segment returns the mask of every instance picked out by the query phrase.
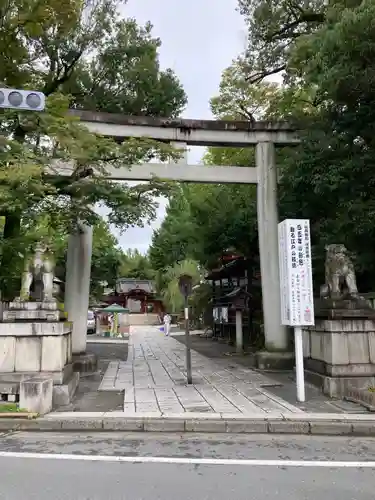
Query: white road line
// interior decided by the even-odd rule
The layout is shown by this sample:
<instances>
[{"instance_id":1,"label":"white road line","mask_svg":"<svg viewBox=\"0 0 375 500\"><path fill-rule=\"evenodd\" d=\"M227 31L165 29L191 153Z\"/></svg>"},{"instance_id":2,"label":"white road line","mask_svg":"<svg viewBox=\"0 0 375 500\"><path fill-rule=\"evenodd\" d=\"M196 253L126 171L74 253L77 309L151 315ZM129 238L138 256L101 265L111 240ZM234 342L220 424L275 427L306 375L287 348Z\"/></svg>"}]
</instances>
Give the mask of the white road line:
<instances>
[{"instance_id":1,"label":"white road line","mask_svg":"<svg viewBox=\"0 0 375 500\"><path fill-rule=\"evenodd\" d=\"M0 458L44 459L51 460L67 460L92 462L127 463L151 463L197 465L214 465L237 466L263 466L286 467L312 467L335 468L375 468L375 461L322 461L288 460L258 460L246 459L240 460L234 459L192 458L141 456L136 457L132 456L79 455L77 454L55 454L11 452L0 452Z\"/></svg>"}]
</instances>

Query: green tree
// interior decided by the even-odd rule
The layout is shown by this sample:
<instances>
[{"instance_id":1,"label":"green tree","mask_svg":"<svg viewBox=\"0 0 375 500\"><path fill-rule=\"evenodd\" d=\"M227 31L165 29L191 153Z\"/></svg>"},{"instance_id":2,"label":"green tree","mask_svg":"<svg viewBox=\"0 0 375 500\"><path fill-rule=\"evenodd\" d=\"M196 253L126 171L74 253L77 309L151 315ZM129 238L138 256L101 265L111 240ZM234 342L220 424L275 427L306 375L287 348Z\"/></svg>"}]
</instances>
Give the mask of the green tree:
<instances>
[{"instance_id":1,"label":"green tree","mask_svg":"<svg viewBox=\"0 0 375 500\"><path fill-rule=\"evenodd\" d=\"M202 270L197 262L191 259L187 259L173 265L173 267L169 267L166 271L165 282L165 286L161 291L164 303L168 310L173 313L180 313L184 306L184 298L179 289L179 278L185 274L190 275L192 278L193 285L198 284L203 277Z\"/></svg>"},{"instance_id":2,"label":"green tree","mask_svg":"<svg viewBox=\"0 0 375 500\"><path fill-rule=\"evenodd\" d=\"M118 7L127 2L122 0L8 0L0 5L2 28L0 32L0 46L3 63L0 70L0 81L9 86L20 87L38 86L47 96L59 90L71 96L73 106L93 110L151 115L176 116L186 104L186 95L171 69L160 70L158 56L160 40L151 36L152 27L150 23L140 28L133 19L120 18Z\"/></svg>"},{"instance_id":3,"label":"green tree","mask_svg":"<svg viewBox=\"0 0 375 500\"><path fill-rule=\"evenodd\" d=\"M37 218L43 213L52 213L51 224L61 225L63 219L66 223L66 230L70 229L77 216L92 223L97 220L96 214L87 207L101 201L110 208L109 221L118 226L142 224L155 216L155 196L167 189L157 182L130 188L104 179L104 165L130 165L160 153L169 154L170 149L152 142L127 141L120 145L108 139L100 138L82 129L66 112L69 105L129 113L162 114L173 116L180 111L187 98L172 71L160 71L157 50L161 42L151 37L151 25L139 29L133 20L120 20L117 0L65 0L58 2L51 0L33 0L25 2L11 0L0 5L2 24L0 32L0 48L4 62L0 70L0 80L6 85L21 88L39 88L48 96L47 112L38 114L1 111L0 194L0 210L6 217L3 237L1 271L3 296L11 296L14 290L9 289L9 281L18 275L15 256L24 236L20 221ZM46 168L53 160L70 161L73 167L70 176L56 178L54 169L46 173ZM73 93L64 97L57 92Z\"/></svg>"},{"instance_id":4,"label":"green tree","mask_svg":"<svg viewBox=\"0 0 375 500\"><path fill-rule=\"evenodd\" d=\"M108 224L104 220L100 220L95 225L93 229L92 261L91 270L91 277L90 296L100 299L103 294L103 282L107 282L109 287L115 287L116 279L119 277L123 254L118 245L118 242L111 232Z\"/></svg>"},{"instance_id":5,"label":"green tree","mask_svg":"<svg viewBox=\"0 0 375 500\"><path fill-rule=\"evenodd\" d=\"M290 61L307 84L315 88L318 113L308 124L309 128L303 135L303 143L285 165L285 180L289 179L289 193L284 189L285 200L299 212L311 217L315 225L315 243L323 256L322 245L328 242L343 242L357 257L356 266L360 274L359 279L362 290L372 289L375 276L374 253L375 234L374 229L374 187L375 183L374 168L374 119L372 110L375 104L374 82L375 78L375 38L372 27L372 20L375 13L375 2L367 0L362 2L348 2L345 8L332 8L327 11L326 21L317 32L301 40L296 44Z\"/></svg>"},{"instance_id":6,"label":"green tree","mask_svg":"<svg viewBox=\"0 0 375 500\"><path fill-rule=\"evenodd\" d=\"M122 256L121 261L121 265L119 271L121 277L128 278L144 280L153 280L154 276L154 272L151 265L150 260L148 254L144 255L137 250L138 249L133 250L129 249Z\"/></svg>"},{"instance_id":7,"label":"green tree","mask_svg":"<svg viewBox=\"0 0 375 500\"><path fill-rule=\"evenodd\" d=\"M196 228L190 212L190 196L191 186L184 184L176 184L172 192L169 197L169 202L166 212L166 216L163 221L160 228L154 232L149 252L150 261L153 269L161 271L161 278L162 280L164 270L183 260L192 254L193 250L197 254L199 250L199 241L195 232Z\"/></svg>"},{"instance_id":8,"label":"green tree","mask_svg":"<svg viewBox=\"0 0 375 500\"><path fill-rule=\"evenodd\" d=\"M203 187L195 190L191 197L191 213L194 221L196 236L200 242L200 251L196 255L204 266L209 268L216 267L218 260L228 248L234 248L237 252L247 255L253 253L257 245L256 208L256 191L254 186L238 186L225 185L221 186Z\"/></svg>"},{"instance_id":9,"label":"green tree","mask_svg":"<svg viewBox=\"0 0 375 500\"><path fill-rule=\"evenodd\" d=\"M345 0L332 0L328 2L275 2L242 0L241 7L249 28L249 42L252 48L240 60L243 79L248 82L258 82L273 69L282 70L285 77L284 84L280 89L282 96L279 108L273 107L271 98L265 117L285 117L295 122L301 131L302 146L280 152L278 160L281 175L280 196L280 216L311 218L312 227L314 264L317 281L322 282L324 244L331 242L343 242L355 253L360 285L363 290L372 289L375 276L374 257L374 213L373 136L374 122L372 110L375 103L373 90L375 41L372 26L375 5L373 1ZM288 94L298 96L294 110L285 98ZM249 96L257 92L249 85ZM236 101L234 92L231 97Z\"/></svg>"},{"instance_id":10,"label":"green tree","mask_svg":"<svg viewBox=\"0 0 375 500\"><path fill-rule=\"evenodd\" d=\"M321 284L323 277L324 244L343 241L354 254L359 275L360 288L364 291L372 289L375 277L374 162L375 53L375 37L373 27L375 4L373 0L290 1L242 0L240 6L249 28L249 50L224 72L219 93L211 102L214 115L219 119L288 119L300 129L301 145L294 148L285 148L278 151L277 160L280 175L279 196L280 217L309 218L312 226L314 275L317 283ZM151 252L157 269L163 269L171 235L178 244L179 253L174 252L175 262L194 257L202 264L209 264L225 247L233 246L247 255L257 252L257 236L255 190L251 187L197 185L185 188L184 201L168 209L165 222L154 238ZM252 166L253 154L247 150L232 150L228 148L211 148L204 159L206 163ZM265 81L263 77L279 72L285 76L283 85ZM188 229L183 223L187 213Z\"/></svg>"},{"instance_id":11,"label":"green tree","mask_svg":"<svg viewBox=\"0 0 375 500\"><path fill-rule=\"evenodd\" d=\"M305 85L301 82L285 85L270 81L263 80L255 84L250 84L246 66L245 68L240 58L223 71L218 95L213 97L210 102L213 115L218 119L239 120L281 120L295 120L307 117L316 114L315 87L311 85ZM228 148L214 148L209 151L219 150L222 155L226 149L234 161L234 165L246 165L241 158L244 150ZM247 152L252 151L247 148Z\"/></svg>"},{"instance_id":12,"label":"green tree","mask_svg":"<svg viewBox=\"0 0 375 500\"><path fill-rule=\"evenodd\" d=\"M243 16L248 29L248 40L247 49L240 59L249 84L258 83L268 76L283 73L289 79L293 76L293 72L289 72L289 56L296 40L301 37L305 37L319 29L326 18L327 5L342 6L346 4L358 4L361 0L331 0L327 2L323 0L239 0L239 11Z\"/></svg>"},{"instance_id":13,"label":"green tree","mask_svg":"<svg viewBox=\"0 0 375 500\"><path fill-rule=\"evenodd\" d=\"M104 40L97 49L97 56L91 60L83 59L77 66L72 76L64 86L64 92L71 95L73 107L96 111L101 110L108 112L141 115L175 117L179 115L186 103L186 96L174 73L169 69L163 71L159 68L158 51L161 44L160 40L152 37L152 26L149 22L143 27L138 26L135 20L117 20L113 24L111 36Z\"/></svg>"},{"instance_id":14,"label":"green tree","mask_svg":"<svg viewBox=\"0 0 375 500\"><path fill-rule=\"evenodd\" d=\"M207 267L215 266L219 257L230 247L235 247L238 251L247 255L257 246L256 207L256 186L225 185L211 185L198 184L194 185L180 185L171 198L166 212L166 216L159 230L154 233L149 253L153 268L161 272L160 276L161 284L167 268L186 259L192 259L198 261L202 266ZM210 165L216 164L225 165L249 166L254 162L254 156L252 150L236 148L210 148L204 158L205 164Z\"/></svg>"},{"instance_id":15,"label":"green tree","mask_svg":"<svg viewBox=\"0 0 375 500\"><path fill-rule=\"evenodd\" d=\"M109 139L99 137L89 132L77 122L66 115L67 101L58 94L53 94L49 99L47 112L40 115L27 115L29 129L23 143L13 139L11 135L2 139L3 148L0 152L0 174L1 178L0 201L0 212L17 217L22 214L24 221L37 220L45 214L50 214L48 219L52 229L72 230L77 219L93 224L98 220L98 215L91 207L100 202L109 206L109 222L121 227L143 223L155 217L155 202L152 196L160 194L160 183L149 183L146 194L144 185L127 188L105 178L105 169L107 165L114 167L139 163L152 149L156 155L166 148L149 141L127 141L120 145ZM2 250L3 254L2 267L3 291L7 289L9 283L19 276L19 267L12 265L18 252L24 253L29 242L20 226L17 232L10 237L5 224ZM68 176L57 176L59 169L54 167L54 160L70 162L72 168ZM5 113L4 128L11 122L14 113ZM8 289L10 296L15 290ZM43 144L48 141L48 148Z\"/></svg>"}]
</instances>

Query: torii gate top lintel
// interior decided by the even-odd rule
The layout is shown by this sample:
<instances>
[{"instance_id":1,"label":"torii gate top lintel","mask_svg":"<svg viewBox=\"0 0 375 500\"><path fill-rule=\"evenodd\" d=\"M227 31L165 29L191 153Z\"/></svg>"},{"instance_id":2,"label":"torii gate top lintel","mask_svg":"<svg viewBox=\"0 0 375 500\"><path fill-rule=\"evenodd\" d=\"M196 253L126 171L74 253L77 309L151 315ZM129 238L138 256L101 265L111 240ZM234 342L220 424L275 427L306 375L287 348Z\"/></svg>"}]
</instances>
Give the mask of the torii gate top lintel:
<instances>
[{"instance_id":1,"label":"torii gate top lintel","mask_svg":"<svg viewBox=\"0 0 375 500\"><path fill-rule=\"evenodd\" d=\"M71 114L79 118L81 123L92 132L119 139L129 137L141 138L145 137L171 143L180 143L186 154L186 145L202 146L255 147L255 167L250 167L187 165L187 158L182 158L171 164L154 164L135 165L130 170L128 165L118 168L107 169L108 177L117 180L151 180L156 176L164 180L173 180L181 182L193 182L257 184L257 207L260 262L262 281L262 297L265 340L265 348L276 352L288 350L289 339L286 327L281 324L281 297L279 273L278 236L277 174L275 146L296 145L299 141L296 131L290 124L282 122L253 122L174 119L128 116L98 112L72 110ZM76 354L86 351L86 319L90 282L90 259L86 259L84 269L76 248L91 249L92 230L80 235L71 235L68 252L66 297L70 297L66 305L69 315L73 322L73 350Z\"/></svg>"},{"instance_id":2,"label":"torii gate top lintel","mask_svg":"<svg viewBox=\"0 0 375 500\"><path fill-rule=\"evenodd\" d=\"M167 118L143 116L129 116L118 114L80 110L69 110L72 115L78 117L90 130L107 136L118 137L149 137L164 141L180 141L190 145L205 146L216 146L249 147L261 142L272 142L277 146L298 144L299 140L295 128L287 122L281 121L258 121L200 120L180 118Z\"/></svg>"}]
</instances>

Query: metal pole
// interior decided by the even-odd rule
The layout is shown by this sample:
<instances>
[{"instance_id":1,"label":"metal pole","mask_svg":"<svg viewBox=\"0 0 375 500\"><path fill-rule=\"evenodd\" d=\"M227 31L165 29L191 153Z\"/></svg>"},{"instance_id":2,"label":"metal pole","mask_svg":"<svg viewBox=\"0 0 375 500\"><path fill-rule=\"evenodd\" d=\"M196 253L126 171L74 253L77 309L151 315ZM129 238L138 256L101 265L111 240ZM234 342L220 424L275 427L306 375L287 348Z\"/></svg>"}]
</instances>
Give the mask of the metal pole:
<instances>
[{"instance_id":1,"label":"metal pole","mask_svg":"<svg viewBox=\"0 0 375 500\"><path fill-rule=\"evenodd\" d=\"M242 353L243 349L243 338L242 317L242 311L240 310L236 310L236 349L237 353Z\"/></svg>"},{"instance_id":2,"label":"metal pole","mask_svg":"<svg viewBox=\"0 0 375 500\"><path fill-rule=\"evenodd\" d=\"M296 371L297 398L297 401L301 402L305 402L305 395L304 372L303 345L302 332L302 328L298 326L294 327L295 349Z\"/></svg>"},{"instance_id":3,"label":"metal pole","mask_svg":"<svg viewBox=\"0 0 375 500\"><path fill-rule=\"evenodd\" d=\"M185 294L185 330L186 352L186 363L187 379L187 383L189 384L193 384L192 379L191 358L190 338L189 327L189 315L188 300L188 296L189 295Z\"/></svg>"}]
</instances>

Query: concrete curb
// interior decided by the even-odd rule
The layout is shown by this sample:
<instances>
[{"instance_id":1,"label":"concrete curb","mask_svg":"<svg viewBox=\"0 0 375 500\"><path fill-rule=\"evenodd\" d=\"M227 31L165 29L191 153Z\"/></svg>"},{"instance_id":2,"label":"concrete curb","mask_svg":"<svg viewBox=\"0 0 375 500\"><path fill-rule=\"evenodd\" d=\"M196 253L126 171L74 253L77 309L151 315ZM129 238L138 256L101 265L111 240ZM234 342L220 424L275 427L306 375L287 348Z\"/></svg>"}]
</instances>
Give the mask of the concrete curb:
<instances>
[{"instance_id":1,"label":"concrete curb","mask_svg":"<svg viewBox=\"0 0 375 500\"><path fill-rule=\"evenodd\" d=\"M127 415L122 412L94 413L51 413L46 416L32 420L11 419L0 419L0 432L25 431L44 431L89 432L94 431L109 432L113 431L122 432L162 432L215 433L274 434L323 435L338 436L375 436L375 416L370 416L366 414L323 414L293 413L258 415L209 414L196 414L192 413L164 415L146 414L139 414Z\"/></svg>"},{"instance_id":2,"label":"concrete curb","mask_svg":"<svg viewBox=\"0 0 375 500\"><path fill-rule=\"evenodd\" d=\"M18 419L33 419L38 417L39 415L38 413L26 412L3 412L1 413L0 414L0 419L7 419L11 418Z\"/></svg>"}]
</instances>

